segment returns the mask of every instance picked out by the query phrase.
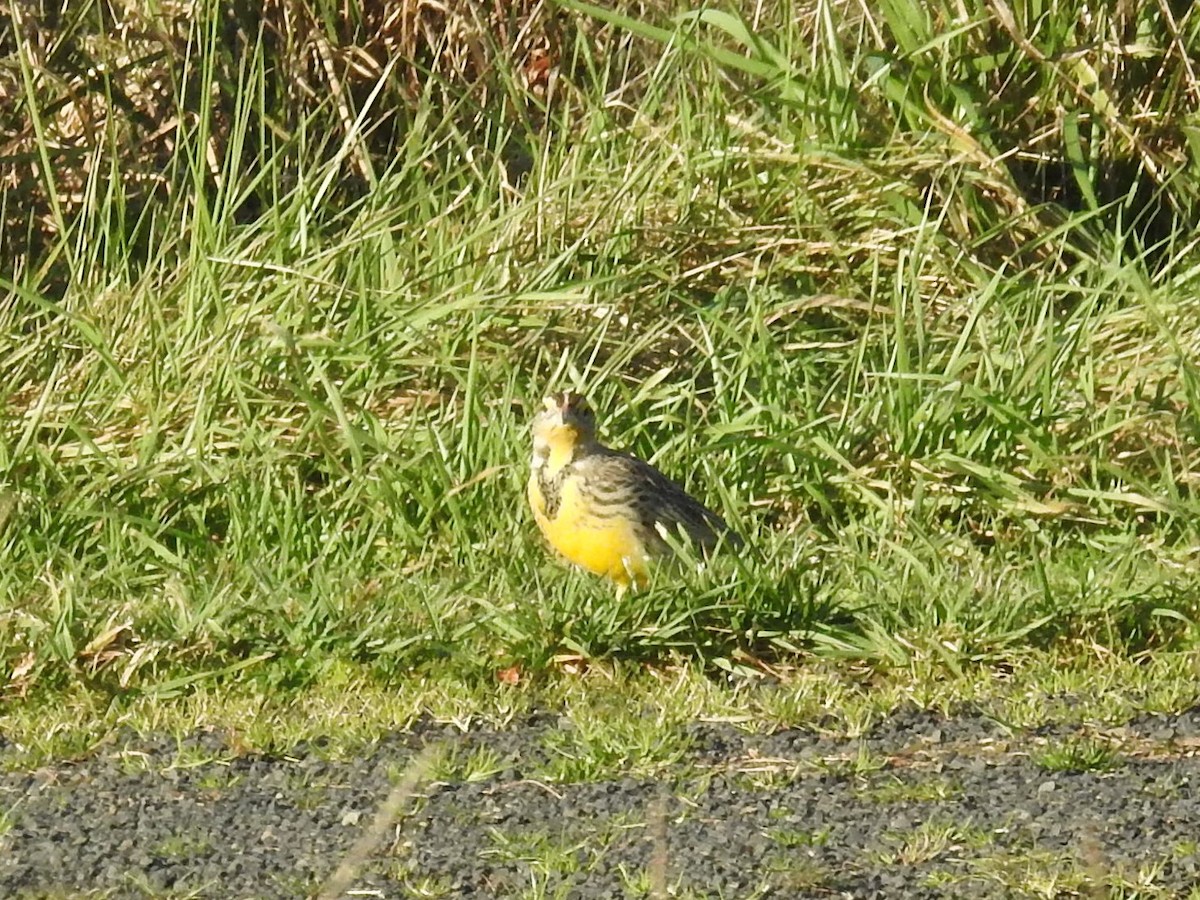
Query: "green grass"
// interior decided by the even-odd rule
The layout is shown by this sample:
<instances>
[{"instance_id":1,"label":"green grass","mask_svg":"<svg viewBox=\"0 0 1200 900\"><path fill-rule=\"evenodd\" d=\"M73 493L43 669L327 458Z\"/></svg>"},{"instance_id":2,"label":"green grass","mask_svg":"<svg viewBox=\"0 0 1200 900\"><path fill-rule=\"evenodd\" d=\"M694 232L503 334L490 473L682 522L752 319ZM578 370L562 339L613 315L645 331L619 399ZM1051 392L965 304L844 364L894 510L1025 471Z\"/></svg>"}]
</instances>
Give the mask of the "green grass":
<instances>
[{"instance_id":1,"label":"green grass","mask_svg":"<svg viewBox=\"0 0 1200 900\"><path fill-rule=\"evenodd\" d=\"M90 6L56 32L61 59L4 34L34 176L4 193L3 212L25 242L0 271L0 574L0 724L33 752L83 753L119 719L173 731L209 721L241 722L250 743L279 741L244 713L264 700L288 739L330 729L345 747L425 711L493 717L611 684L575 671L615 672L617 688L661 701L670 690L629 673L681 671L688 712L749 708L762 724L833 713L852 728L907 696L929 706L986 695L1017 720L1073 684L1103 691L1087 702L1101 714L1195 703L1200 354L1195 235L1185 222L1198 196L1185 70L1171 61L1200 41L1196 16L1170 24L1156 5L1095 24L1135 34L1114 59L1069 51L1106 42L1081 31L1075 3L1015 23L1025 46L983 5L889 3L872 16L788 2L763 19L750 3L635 19L564 1L556 94L530 96L518 56L495 44L485 81L470 85L436 60L413 96L386 79L289 94L286 48L247 28L241 58L226 47L213 5L161 59L166 107L186 108L147 196L131 118L103 117L87 158L61 156L71 141L55 66L99 50L83 37L98 25ZM527 422L545 390L565 385L588 391L609 440L649 458L722 512L754 550L624 598L548 555L523 504ZM692 677L749 680L768 672L794 687L769 699L699 687ZM640 757L637 746L607 739L561 755L583 767ZM99 83L128 92L128 72L105 69ZM360 724L340 714L385 695ZM517 666L521 686L496 684L496 672ZM993 680L1038 679L1024 695ZM880 701L863 699L873 680L891 686Z\"/></svg>"},{"instance_id":2,"label":"green grass","mask_svg":"<svg viewBox=\"0 0 1200 900\"><path fill-rule=\"evenodd\" d=\"M153 847L151 851L154 855L169 858L190 858L207 854L214 850L211 838L198 834L183 832L164 839Z\"/></svg>"},{"instance_id":3,"label":"green grass","mask_svg":"<svg viewBox=\"0 0 1200 900\"><path fill-rule=\"evenodd\" d=\"M889 866L916 866L931 862L950 855L959 855L965 851L983 849L992 843L991 836L976 829L964 828L953 823L940 821L927 821L904 834L885 834L885 841L890 849L880 852L879 861Z\"/></svg>"},{"instance_id":4,"label":"green grass","mask_svg":"<svg viewBox=\"0 0 1200 900\"><path fill-rule=\"evenodd\" d=\"M966 872L935 870L928 879L928 883L950 890L970 890L973 885L982 884L1003 889L1006 896L1037 898L1069 893L1117 898L1164 898L1178 896L1177 891L1163 884L1161 879L1166 860L1149 860L1136 868L1126 865L1109 865L1105 860L1082 857L1086 850L1079 851L1081 857L1030 850L1007 850L995 847L975 845L974 849L984 851L967 860ZM1193 890L1183 896L1194 898L1197 893Z\"/></svg>"},{"instance_id":5,"label":"green grass","mask_svg":"<svg viewBox=\"0 0 1200 900\"><path fill-rule=\"evenodd\" d=\"M907 782L894 777L887 781L859 788L856 793L861 798L881 804L941 801L961 796L963 788L954 781L937 776L931 776Z\"/></svg>"},{"instance_id":6,"label":"green grass","mask_svg":"<svg viewBox=\"0 0 1200 900\"><path fill-rule=\"evenodd\" d=\"M1123 763L1121 755L1111 742L1089 737L1072 737L1061 741L1053 742L1034 755L1036 763L1048 771L1073 773L1088 772L1107 772L1120 767Z\"/></svg>"},{"instance_id":7,"label":"green grass","mask_svg":"<svg viewBox=\"0 0 1200 900\"><path fill-rule=\"evenodd\" d=\"M496 752L485 746L468 751L461 750L456 746L450 746L435 762L429 774L430 780L441 782L470 782L484 780L494 776L505 768L504 762Z\"/></svg>"}]
</instances>

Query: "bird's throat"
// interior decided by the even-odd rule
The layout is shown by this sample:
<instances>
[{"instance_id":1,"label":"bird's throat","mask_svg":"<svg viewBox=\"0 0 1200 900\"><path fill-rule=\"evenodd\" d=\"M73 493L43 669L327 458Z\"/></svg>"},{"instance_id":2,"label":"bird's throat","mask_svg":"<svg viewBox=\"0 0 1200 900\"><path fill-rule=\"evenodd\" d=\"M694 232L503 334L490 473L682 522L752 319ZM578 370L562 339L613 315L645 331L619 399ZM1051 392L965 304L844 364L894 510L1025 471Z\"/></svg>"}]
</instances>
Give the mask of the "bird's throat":
<instances>
[{"instance_id":1,"label":"bird's throat","mask_svg":"<svg viewBox=\"0 0 1200 900\"><path fill-rule=\"evenodd\" d=\"M579 447L579 443L574 433L554 433L548 442L549 453L546 458L544 469L545 476L555 477L575 459Z\"/></svg>"}]
</instances>

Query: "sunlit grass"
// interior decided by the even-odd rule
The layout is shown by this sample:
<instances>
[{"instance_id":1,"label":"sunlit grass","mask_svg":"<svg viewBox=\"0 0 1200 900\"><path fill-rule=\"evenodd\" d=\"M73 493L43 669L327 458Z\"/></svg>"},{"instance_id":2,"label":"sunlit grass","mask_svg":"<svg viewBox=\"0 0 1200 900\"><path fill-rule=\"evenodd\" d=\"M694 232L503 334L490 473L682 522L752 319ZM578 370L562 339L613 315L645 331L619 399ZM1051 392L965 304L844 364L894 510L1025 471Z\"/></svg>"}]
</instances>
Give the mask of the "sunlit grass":
<instances>
[{"instance_id":1,"label":"sunlit grass","mask_svg":"<svg viewBox=\"0 0 1200 900\"><path fill-rule=\"evenodd\" d=\"M446 101L443 82L416 97L400 141L370 165L369 190L341 190L349 157L327 155L333 110L312 110L283 133L262 133L273 71L255 55L231 85L240 102L219 114L202 103L179 135L163 194L135 214L119 189L122 160L55 208L74 210L45 254L0 272L0 614L0 690L42 702L94 691L100 709L247 683L280 701L328 683L491 685L499 670L538 682L614 661L737 677L795 674L814 664L920 673L913 695L1021 669L1032 655L1074 667L1195 651L1197 603L1197 268L1193 238L1181 225L1147 255L1114 223L1131 201L1059 206L1031 201L1001 162L1031 85L1079 102L1069 77L1015 56L1001 61L1029 74L988 134L977 94L993 84L964 21L944 37L915 6L895 2L878 22L797 7L773 22L706 12L650 28L616 22L642 39L602 53L579 32L558 100L532 119ZM586 389L609 441L648 458L722 512L752 549L623 598L547 554L523 505L528 417L548 388ZM213 21L201 21L178 90L227 64ZM23 102L36 113L51 90L29 63ZM1088 162L1070 176L1097 195L1101 167ZM522 73L502 68L491 74L516 97ZM1123 138L1105 106L1103 146ZM693 37L663 43L679 24ZM1194 191L1181 173L1179 203Z\"/></svg>"}]
</instances>

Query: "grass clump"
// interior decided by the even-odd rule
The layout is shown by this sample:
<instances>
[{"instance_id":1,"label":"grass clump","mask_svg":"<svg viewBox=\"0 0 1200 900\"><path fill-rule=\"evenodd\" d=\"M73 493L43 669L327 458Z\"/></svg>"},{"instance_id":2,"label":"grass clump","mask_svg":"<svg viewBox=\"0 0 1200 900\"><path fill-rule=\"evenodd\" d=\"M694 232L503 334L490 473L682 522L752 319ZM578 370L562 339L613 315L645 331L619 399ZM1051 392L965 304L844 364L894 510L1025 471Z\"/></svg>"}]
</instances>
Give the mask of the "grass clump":
<instances>
[{"instance_id":1,"label":"grass clump","mask_svg":"<svg viewBox=\"0 0 1200 900\"><path fill-rule=\"evenodd\" d=\"M887 780L858 788L857 792L859 796L876 803L885 804L943 801L960 796L963 792L961 786L950 780L938 777L925 777L909 781L893 777Z\"/></svg>"},{"instance_id":2,"label":"grass clump","mask_svg":"<svg viewBox=\"0 0 1200 900\"><path fill-rule=\"evenodd\" d=\"M610 700L586 710L575 710L563 727L546 732L542 742L548 758L539 769L538 777L544 781L573 783L627 778L649 778L660 772L676 769L685 758L691 743L667 710L631 710L614 708Z\"/></svg>"},{"instance_id":3,"label":"grass clump","mask_svg":"<svg viewBox=\"0 0 1200 900\"><path fill-rule=\"evenodd\" d=\"M923 686L1021 666L1030 655L1072 661L1195 653L1198 332L1191 68L1200 18L1160 3L1083 16L1076 2L1037 16L1000 4L891 3L872 13L838 4L729 4L687 12L564 1L552 10L522 4L491 30L448 3L446 46L423 45L417 20L347 19L327 4L284 4L308 24L289 33L276 19L226 20L217 5L200 3L193 18L89 4L32 32L26 7L3 34L6 154L24 164L4 185L0 344L0 684L6 696L44 702L89 691L98 709L213 690L291 698L333 682L357 689L419 681L478 692L505 670L537 682L614 659L743 675L794 671L815 657L930 674ZM527 420L549 386L586 389L608 437L677 476L747 535L754 552L621 600L547 557L522 506Z\"/></svg>"},{"instance_id":4,"label":"grass clump","mask_svg":"<svg viewBox=\"0 0 1200 900\"><path fill-rule=\"evenodd\" d=\"M1121 755L1112 742L1090 737L1073 736L1062 740L1053 742L1034 757L1037 764L1048 771L1070 773L1096 772L1101 773L1111 771L1120 767L1124 763Z\"/></svg>"}]
</instances>

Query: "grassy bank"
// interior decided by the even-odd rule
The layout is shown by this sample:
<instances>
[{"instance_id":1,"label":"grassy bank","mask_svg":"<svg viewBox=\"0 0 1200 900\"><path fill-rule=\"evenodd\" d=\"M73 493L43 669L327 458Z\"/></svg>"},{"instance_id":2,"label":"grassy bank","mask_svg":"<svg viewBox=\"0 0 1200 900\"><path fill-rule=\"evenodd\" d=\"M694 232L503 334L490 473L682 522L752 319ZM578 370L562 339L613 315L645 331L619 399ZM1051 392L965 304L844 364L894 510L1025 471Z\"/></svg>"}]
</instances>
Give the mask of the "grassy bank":
<instances>
[{"instance_id":1,"label":"grassy bank","mask_svg":"<svg viewBox=\"0 0 1200 900\"><path fill-rule=\"evenodd\" d=\"M1049 697L1053 671L1163 666L1179 689L1159 685L1159 706L1194 702L1198 424L1195 108L1199 17L1161 7L1087 21L1074 3L1035 13L998 4L890 4L874 19L847 5L782 5L771 21L733 5L701 13L623 5L615 15L571 1L505 28L476 23L485 66L455 43L404 46L315 4L295 34L270 19L232 22L202 3L186 22L166 8L113 31L106 7L6 35L15 176L4 193L7 258L0 279L0 683L13 727L36 708L105 717L152 702L255 696L283 708L334 683L371 694L426 684L431 707L450 686L494 692L497 671L550 698L579 671L679 666L738 678L832 668L920 685L983 683L1000 673L1038 672ZM602 413L602 433L682 480L746 534L755 552L625 599L549 557L523 504L528 419L549 387L585 389Z\"/></svg>"}]
</instances>

